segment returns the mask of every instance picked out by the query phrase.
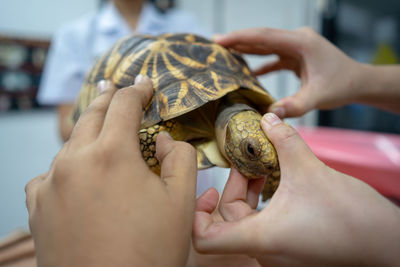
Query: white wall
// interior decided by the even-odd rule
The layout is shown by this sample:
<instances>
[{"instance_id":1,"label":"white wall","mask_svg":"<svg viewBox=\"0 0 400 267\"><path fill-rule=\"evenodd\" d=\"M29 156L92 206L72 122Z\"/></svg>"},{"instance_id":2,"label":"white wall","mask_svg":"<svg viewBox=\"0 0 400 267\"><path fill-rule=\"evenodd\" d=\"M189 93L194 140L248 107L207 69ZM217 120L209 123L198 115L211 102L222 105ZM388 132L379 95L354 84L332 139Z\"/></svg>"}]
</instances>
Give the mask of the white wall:
<instances>
[{"instance_id":1,"label":"white wall","mask_svg":"<svg viewBox=\"0 0 400 267\"><path fill-rule=\"evenodd\" d=\"M16 0L8 1L4 0L1 4L0 13L0 34L7 34L23 36L29 36L43 38L49 38L60 25L64 22L83 15L84 13L95 10L98 5L99 0Z\"/></svg>"},{"instance_id":2,"label":"white wall","mask_svg":"<svg viewBox=\"0 0 400 267\"><path fill-rule=\"evenodd\" d=\"M13 112L5 114L0 114L0 238L14 229L18 227L28 227L28 217L25 205L25 196L24 187L27 182L38 175L47 171L60 146L57 131L57 119L56 114L51 110L46 111L26 112Z\"/></svg>"},{"instance_id":3,"label":"white wall","mask_svg":"<svg viewBox=\"0 0 400 267\"><path fill-rule=\"evenodd\" d=\"M57 129L57 119L54 110L25 112L0 113L0 238L17 227L28 227L28 218L25 206L25 198L24 185L32 178L48 170L50 164L60 147ZM8 35L49 39L62 23L81 16L87 12L94 11L97 7L98 0L14 0L10 1L2 1L0 11L0 35Z\"/></svg>"}]
</instances>

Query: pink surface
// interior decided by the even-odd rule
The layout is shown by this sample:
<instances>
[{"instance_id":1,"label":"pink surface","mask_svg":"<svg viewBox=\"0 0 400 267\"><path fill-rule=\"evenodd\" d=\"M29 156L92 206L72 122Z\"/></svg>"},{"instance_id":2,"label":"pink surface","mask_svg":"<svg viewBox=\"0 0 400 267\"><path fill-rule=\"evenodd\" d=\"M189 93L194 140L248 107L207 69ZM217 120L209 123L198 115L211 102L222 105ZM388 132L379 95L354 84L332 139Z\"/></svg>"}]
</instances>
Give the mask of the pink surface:
<instances>
[{"instance_id":1,"label":"pink surface","mask_svg":"<svg viewBox=\"0 0 400 267\"><path fill-rule=\"evenodd\" d=\"M386 196L400 203L400 135L375 133L331 128L325 128L319 127L311 128L299 127L298 130L300 134L320 160L332 168L360 179L364 181L372 186L381 193Z\"/></svg>"}]
</instances>

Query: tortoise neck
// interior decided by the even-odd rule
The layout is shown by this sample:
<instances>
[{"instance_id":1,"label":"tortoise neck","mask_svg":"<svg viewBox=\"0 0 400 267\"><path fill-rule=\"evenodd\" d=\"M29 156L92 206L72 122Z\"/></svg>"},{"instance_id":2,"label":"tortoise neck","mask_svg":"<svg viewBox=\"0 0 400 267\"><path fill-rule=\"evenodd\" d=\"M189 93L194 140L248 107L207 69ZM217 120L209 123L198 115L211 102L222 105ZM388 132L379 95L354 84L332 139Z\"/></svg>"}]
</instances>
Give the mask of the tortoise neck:
<instances>
[{"instance_id":1,"label":"tortoise neck","mask_svg":"<svg viewBox=\"0 0 400 267\"><path fill-rule=\"evenodd\" d=\"M240 112L250 110L255 110L255 109L246 104L239 103L229 104L222 103L218 111L218 113L216 121L216 127L221 126L225 126L231 118L231 117Z\"/></svg>"},{"instance_id":2,"label":"tortoise neck","mask_svg":"<svg viewBox=\"0 0 400 267\"><path fill-rule=\"evenodd\" d=\"M228 159L225 152L225 147L227 128L228 123L233 116L241 112L251 110L255 111L253 108L245 104L239 103L221 103L215 123L215 131L217 143L221 154L227 159Z\"/></svg>"}]
</instances>

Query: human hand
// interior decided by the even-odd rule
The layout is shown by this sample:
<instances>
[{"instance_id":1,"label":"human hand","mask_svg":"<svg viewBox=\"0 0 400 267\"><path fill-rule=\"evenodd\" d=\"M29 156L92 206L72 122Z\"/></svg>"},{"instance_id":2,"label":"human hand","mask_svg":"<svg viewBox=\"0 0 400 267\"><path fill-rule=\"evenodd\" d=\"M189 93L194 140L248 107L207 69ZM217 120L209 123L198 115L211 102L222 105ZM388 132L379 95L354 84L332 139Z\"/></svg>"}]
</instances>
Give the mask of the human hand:
<instances>
[{"instance_id":1,"label":"human hand","mask_svg":"<svg viewBox=\"0 0 400 267\"><path fill-rule=\"evenodd\" d=\"M293 31L287 30L264 28L256 28L237 31L224 35L219 35L214 39L219 44L236 50L243 53L263 55L277 54L280 59L264 66L255 71L256 76L284 69L293 71L301 80L301 89L292 96L283 98L270 106L269 111L276 113L280 118L300 116L313 109L332 109L356 101L360 94L364 72L362 64L356 62L348 57L341 51L324 38L309 28L302 28Z\"/></svg>"},{"instance_id":2,"label":"human hand","mask_svg":"<svg viewBox=\"0 0 400 267\"><path fill-rule=\"evenodd\" d=\"M326 166L318 160L294 129L279 120L276 115L269 113L262 118L262 128L276 148L280 160L281 180L278 189L262 211L256 212L255 195L260 192L263 184L256 181L250 182L237 171L232 170L219 204L219 211L225 221L219 222L212 215L218 204L218 193L213 188L207 191L197 200L193 231L193 238L195 249L202 253L244 253L257 259L262 266L395 266L400 263L398 255L400 248L400 214L399 209L366 184L354 178L338 172Z\"/></svg>"},{"instance_id":3,"label":"human hand","mask_svg":"<svg viewBox=\"0 0 400 267\"><path fill-rule=\"evenodd\" d=\"M233 254L229 253L211 254L206 254L197 252L192 245L191 248L186 266L187 267L215 267L219 266L240 267L244 266L249 267L258 267L260 266L256 259L252 258L245 254ZM218 208L209 211L213 221L216 223L220 223L224 222L224 218L221 215ZM255 192L253 200L252 198L253 204L255 200L255 206L257 206L258 201L258 197L261 192L263 188L261 187L258 192ZM207 199L205 204L204 201L198 201L196 205L202 205L195 208L202 211L204 204L206 209L208 203ZM250 181L250 183L257 181L256 184L263 183L263 181L259 180L251 180L245 179L245 181ZM218 193L215 195L210 196L215 198L213 201L218 201Z\"/></svg>"},{"instance_id":4,"label":"human hand","mask_svg":"<svg viewBox=\"0 0 400 267\"><path fill-rule=\"evenodd\" d=\"M195 202L195 190L197 166L195 149L186 143L173 141L167 134L160 134L157 139L157 157L161 163L161 178L151 172L142 158L137 134L142 116L142 109L152 97L152 86L149 78L143 77L134 81L136 85L118 90L109 88L96 98L79 120L69 140L57 155L49 171L32 180L26 187L30 226L35 242L39 266L184 266L190 247L191 228Z\"/></svg>"}]
</instances>

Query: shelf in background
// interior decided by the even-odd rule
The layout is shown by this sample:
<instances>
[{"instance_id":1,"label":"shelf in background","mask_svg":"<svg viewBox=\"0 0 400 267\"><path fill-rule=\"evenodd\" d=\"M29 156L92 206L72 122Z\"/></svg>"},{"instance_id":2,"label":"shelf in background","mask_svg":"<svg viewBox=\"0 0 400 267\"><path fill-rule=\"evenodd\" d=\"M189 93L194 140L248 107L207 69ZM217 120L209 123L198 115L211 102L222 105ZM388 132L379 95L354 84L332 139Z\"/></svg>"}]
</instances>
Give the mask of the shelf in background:
<instances>
[{"instance_id":1,"label":"shelf in background","mask_svg":"<svg viewBox=\"0 0 400 267\"><path fill-rule=\"evenodd\" d=\"M339 0L339 4L341 3L345 3L347 4L356 6L380 16L393 16L400 17L400 1L398 0L343 0Z\"/></svg>"}]
</instances>

